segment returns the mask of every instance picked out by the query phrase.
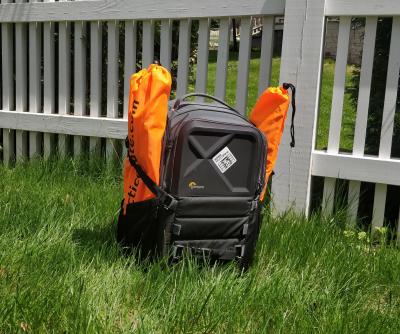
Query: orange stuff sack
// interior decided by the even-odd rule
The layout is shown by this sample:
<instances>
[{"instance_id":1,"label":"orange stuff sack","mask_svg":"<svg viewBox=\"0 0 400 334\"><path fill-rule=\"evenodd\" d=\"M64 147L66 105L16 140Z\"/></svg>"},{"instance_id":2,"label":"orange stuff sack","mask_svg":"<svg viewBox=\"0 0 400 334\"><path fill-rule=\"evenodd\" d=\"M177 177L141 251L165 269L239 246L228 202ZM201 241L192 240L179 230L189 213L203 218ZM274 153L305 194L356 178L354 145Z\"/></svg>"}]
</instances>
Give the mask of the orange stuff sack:
<instances>
[{"instance_id":1,"label":"orange stuff sack","mask_svg":"<svg viewBox=\"0 0 400 334\"><path fill-rule=\"evenodd\" d=\"M294 147L294 132L293 121L295 113L295 88L293 85L284 83L281 87L271 87L264 91L257 101L253 109L250 114L250 120L266 137L268 146L267 151L265 184L260 197L261 201L264 198L267 184L277 159L279 147L281 140L287 115L290 101L288 89L292 89L292 107L293 111L292 118L291 134L292 138L291 146Z\"/></svg>"},{"instance_id":2,"label":"orange stuff sack","mask_svg":"<svg viewBox=\"0 0 400 334\"><path fill-rule=\"evenodd\" d=\"M146 68L132 75L130 81L130 86L128 110L128 156L124 162L124 203L123 207L124 213L129 203L144 201L156 197L153 193L145 184L129 161L129 157L136 161L152 180L159 185L160 171L160 164L162 149L162 143L166 125L168 109L168 103L172 82L170 73L163 67L159 65L153 64Z\"/></svg>"}]
</instances>

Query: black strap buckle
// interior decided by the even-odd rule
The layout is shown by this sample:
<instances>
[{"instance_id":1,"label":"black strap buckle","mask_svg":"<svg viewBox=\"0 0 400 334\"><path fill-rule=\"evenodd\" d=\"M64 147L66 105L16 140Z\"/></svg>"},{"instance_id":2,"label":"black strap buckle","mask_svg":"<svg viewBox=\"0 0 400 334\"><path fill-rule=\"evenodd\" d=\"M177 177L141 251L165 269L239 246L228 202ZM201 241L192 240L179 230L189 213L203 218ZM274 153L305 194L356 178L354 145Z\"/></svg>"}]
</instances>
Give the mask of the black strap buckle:
<instances>
[{"instance_id":1,"label":"black strap buckle","mask_svg":"<svg viewBox=\"0 0 400 334\"><path fill-rule=\"evenodd\" d=\"M240 259L243 258L245 251L245 245L235 245L236 255L236 259Z\"/></svg>"},{"instance_id":2,"label":"black strap buckle","mask_svg":"<svg viewBox=\"0 0 400 334\"><path fill-rule=\"evenodd\" d=\"M174 245L172 248L172 261L174 262L178 261L181 257L183 253L184 246L182 245Z\"/></svg>"},{"instance_id":3,"label":"black strap buckle","mask_svg":"<svg viewBox=\"0 0 400 334\"><path fill-rule=\"evenodd\" d=\"M181 230L182 226L178 224L173 223L172 226L172 234L178 236L180 235Z\"/></svg>"},{"instance_id":4,"label":"black strap buckle","mask_svg":"<svg viewBox=\"0 0 400 334\"><path fill-rule=\"evenodd\" d=\"M176 206L177 201L176 200L174 197L164 191L163 191L160 197L160 200L163 207L165 209L168 211L170 210L174 210Z\"/></svg>"},{"instance_id":5,"label":"black strap buckle","mask_svg":"<svg viewBox=\"0 0 400 334\"><path fill-rule=\"evenodd\" d=\"M249 224L244 224L243 226L242 235L245 236L248 234Z\"/></svg>"}]
</instances>

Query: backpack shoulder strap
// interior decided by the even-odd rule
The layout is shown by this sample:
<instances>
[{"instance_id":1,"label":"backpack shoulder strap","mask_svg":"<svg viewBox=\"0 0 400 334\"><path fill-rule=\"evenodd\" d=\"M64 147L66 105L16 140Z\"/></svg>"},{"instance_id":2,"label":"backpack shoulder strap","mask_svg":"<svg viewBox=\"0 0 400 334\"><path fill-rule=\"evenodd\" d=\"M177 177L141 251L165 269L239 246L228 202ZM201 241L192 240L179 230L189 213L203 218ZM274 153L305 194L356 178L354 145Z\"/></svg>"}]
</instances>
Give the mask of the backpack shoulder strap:
<instances>
[{"instance_id":1,"label":"backpack shoulder strap","mask_svg":"<svg viewBox=\"0 0 400 334\"><path fill-rule=\"evenodd\" d=\"M175 198L169 194L155 183L137 162L137 161L128 154L128 158L130 163L135 169L138 175L143 181L149 190L159 199L161 203L166 209L171 210L175 208L177 202Z\"/></svg>"}]
</instances>

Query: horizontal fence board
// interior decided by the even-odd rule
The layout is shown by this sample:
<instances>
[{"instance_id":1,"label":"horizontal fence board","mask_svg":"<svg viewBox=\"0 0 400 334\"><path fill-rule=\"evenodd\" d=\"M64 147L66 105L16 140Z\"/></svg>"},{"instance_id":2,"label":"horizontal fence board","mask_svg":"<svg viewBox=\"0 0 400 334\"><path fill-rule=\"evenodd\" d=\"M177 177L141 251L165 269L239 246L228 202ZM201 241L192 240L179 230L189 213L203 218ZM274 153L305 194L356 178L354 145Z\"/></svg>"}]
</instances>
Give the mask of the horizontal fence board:
<instances>
[{"instance_id":1,"label":"horizontal fence board","mask_svg":"<svg viewBox=\"0 0 400 334\"><path fill-rule=\"evenodd\" d=\"M120 0L114 1L102 0L100 1L86 1L64 2L42 3L8 4L1 5L0 16L0 22L21 22L44 21L74 21L85 20L89 21L98 20L161 19L173 18L176 19L192 17L196 18L236 16L261 15L284 15L284 0L254 0L250 1L228 0L207 0L199 1L195 0L175 1L168 1L150 0L142 1L139 6L138 1L126 0Z\"/></svg>"},{"instance_id":2,"label":"horizontal fence board","mask_svg":"<svg viewBox=\"0 0 400 334\"><path fill-rule=\"evenodd\" d=\"M312 154L312 162L311 173L315 176L321 176L351 180L357 180L365 182L389 184L400 186L400 177L399 173L400 167L400 159L384 159L371 156L355 157L351 155L343 154L331 154L320 151L314 151Z\"/></svg>"},{"instance_id":3,"label":"horizontal fence board","mask_svg":"<svg viewBox=\"0 0 400 334\"><path fill-rule=\"evenodd\" d=\"M0 110L0 124L7 128L20 130L35 131L47 133L53 133L74 135L83 136L100 137L116 139L125 139L127 132L127 120L123 119L68 115L33 113L6 111Z\"/></svg>"},{"instance_id":4,"label":"horizontal fence board","mask_svg":"<svg viewBox=\"0 0 400 334\"><path fill-rule=\"evenodd\" d=\"M326 0L326 5L325 16L333 16L352 15L361 17L362 16L389 16L400 15L400 1L386 0L364 0L360 1L348 0Z\"/></svg>"}]
</instances>

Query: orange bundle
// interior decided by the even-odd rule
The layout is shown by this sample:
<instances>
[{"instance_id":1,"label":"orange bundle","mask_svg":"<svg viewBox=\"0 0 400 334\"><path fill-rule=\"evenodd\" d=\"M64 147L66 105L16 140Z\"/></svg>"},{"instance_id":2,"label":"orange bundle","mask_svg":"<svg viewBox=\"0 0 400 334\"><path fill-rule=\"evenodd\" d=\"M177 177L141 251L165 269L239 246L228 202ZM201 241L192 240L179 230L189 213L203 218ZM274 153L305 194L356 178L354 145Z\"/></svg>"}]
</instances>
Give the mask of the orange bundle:
<instances>
[{"instance_id":1,"label":"orange bundle","mask_svg":"<svg viewBox=\"0 0 400 334\"><path fill-rule=\"evenodd\" d=\"M284 83L282 87L271 87L264 91L263 93L259 98L250 115L250 120L259 130L263 132L266 137L268 145L267 154L266 173L265 184L260 199L262 200L264 197L268 180L271 174L277 159L279 147L283 132L289 106L290 99L289 98L288 89L292 88L292 107L293 111L292 118L291 133L292 139L291 146L294 147L294 128L293 121L295 113L295 88L293 85Z\"/></svg>"},{"instance_id":2,"label":"orange bundle","mask_svg":"<svg viewBox=\"0 0 400 334\"><path fill-rule=\"evenodd\" d=\"M162 141L165 130L168 110L168 103L172 82L170 73L163 67L159 65L153 64L146 68L132 75L130 81L130 86L128 112L128 140L129 144L128 155L124 162L124 212L129 203L137 202L146 200L156 197L153 193L144 183L142 179L138 176L137 172L130 162L129 157L138 163L150 178L157 184L159 184L160 172L160 164L162 148Z\"/></svg>"}]
</instances>

